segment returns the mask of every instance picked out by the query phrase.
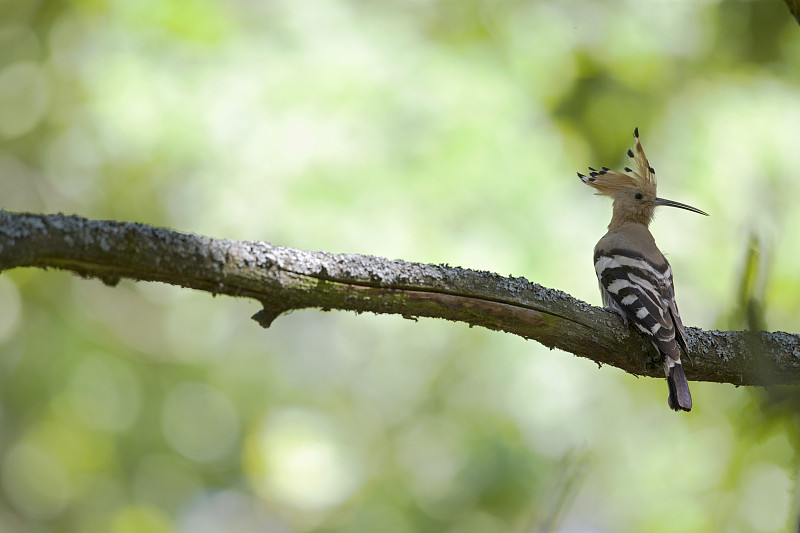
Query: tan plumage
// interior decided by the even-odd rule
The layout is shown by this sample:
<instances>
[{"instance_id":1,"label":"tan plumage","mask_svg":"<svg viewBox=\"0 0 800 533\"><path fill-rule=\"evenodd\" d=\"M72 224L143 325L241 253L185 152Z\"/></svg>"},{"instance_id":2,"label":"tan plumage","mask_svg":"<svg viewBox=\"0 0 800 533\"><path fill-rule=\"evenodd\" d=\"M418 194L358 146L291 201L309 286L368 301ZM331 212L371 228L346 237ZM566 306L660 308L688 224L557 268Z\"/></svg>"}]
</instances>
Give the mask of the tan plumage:
<instances>
[{"instance_id":1,"label":"tan plumage","mask_svg":"<svg viewBox=\"0 0 800 533\"><path fill-rule=\"evenodd\" d=\"M657 185L654 169L650 166L640 142L637 128L634 132L635 141L633 149L627 151L633 168L625 167L626 175L603 166L601 171L591 170L588 176L578 173L581 180L595 189L596 194L613 197L613 215L606 234L596 245L594 254L595 268L604 305L620 314L626 323L630 322L648 337L662 356L669 389L668 403L672 409L689 411L693 405L680 358L680 350L687 351L685 331L677 308L670 265L657 246L648 228L656 206L663 205L677 207L705 214L696 208L656 197Z\"/></svg>"}]
</instances>

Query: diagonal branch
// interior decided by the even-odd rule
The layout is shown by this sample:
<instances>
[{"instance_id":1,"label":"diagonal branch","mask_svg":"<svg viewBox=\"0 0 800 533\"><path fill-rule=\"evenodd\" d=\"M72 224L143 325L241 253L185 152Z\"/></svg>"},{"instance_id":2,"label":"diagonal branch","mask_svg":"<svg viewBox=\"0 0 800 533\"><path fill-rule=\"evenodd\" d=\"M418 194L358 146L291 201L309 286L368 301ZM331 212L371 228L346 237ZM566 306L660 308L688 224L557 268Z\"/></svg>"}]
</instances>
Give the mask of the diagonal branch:
<instances>
[{"instance_id":1,"label":"diagonal branch","mask_svg":"<svg viewBox=\"0 0 800 533\"><path fill-rule=\"evenodd\" d=\"M648 342L634 330L628 329L616 315L576 299L560 291L543 287L527 280L442 265L421 264L362 255L304 251L257 242L240 242L197 236L135 223L89 220L75 216L12 213L0 210L0 271L18 267L51 267L68 270L85 277L95 277L113 286L122 278L170 283L218 294L254 298L265 306L253 318L266 328L284 311L307 308L336 309L401 315L407 318L436 317L518 335L637 375L663 377L662 368ZM692 364L686 365L688 379L745 385L800 384L800 335L784 333L686 330Z\"/></svg>"},{"instance_id":2,"label":"diagonal branch","mask_svg":"<svg viewBox=\"0 0 800 533\"><path fill-rule=\"evenodd\" d=\"M797 21L800 25L800 0L785 0L785 2L790 11L792 15Z\"/></svg>"}]
</instances>

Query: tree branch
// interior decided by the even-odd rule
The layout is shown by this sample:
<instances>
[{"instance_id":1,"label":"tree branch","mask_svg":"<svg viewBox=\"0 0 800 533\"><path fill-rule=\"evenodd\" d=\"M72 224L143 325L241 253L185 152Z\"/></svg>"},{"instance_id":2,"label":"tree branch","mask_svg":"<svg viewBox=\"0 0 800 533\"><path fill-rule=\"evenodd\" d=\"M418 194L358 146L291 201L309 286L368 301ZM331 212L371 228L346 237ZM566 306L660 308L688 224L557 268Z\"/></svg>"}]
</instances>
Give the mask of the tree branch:
<instances>
[{"instance_id":1,"label":"tree branch","mask_svg":"<svg viewBox=\"0 0 800 533\"><path fill-rule=\"evenodd\" d=\"M649 342L637 332L625 326L616 314L590 305L564 293L521 279L442 265L421 264L362 255L304 251L257 242L239 242L192 235L135 223L89 220L75 216L12 213L0 210L0 271L27 266L64 269L114 285L122 278L163 282L220 294L257 299L265 308L252 317L266 328L284 311L309 308L334 309L401 315L407 318L435 317L511 333L635 374L663 378L663 371ZM783 333L687 330L690 363L684 365L689 379L747 385L800 384L800 335Z\"/></svg>"},{"instance_id":2,"label":"tree branch","mask_svg":"<svg viewBox=\"0 0 800 533\"><path fill-rule=\"evenodd\" d=\"M784 0L791 13L800 25L800 0Z\"/></svg>"}]
</instances>

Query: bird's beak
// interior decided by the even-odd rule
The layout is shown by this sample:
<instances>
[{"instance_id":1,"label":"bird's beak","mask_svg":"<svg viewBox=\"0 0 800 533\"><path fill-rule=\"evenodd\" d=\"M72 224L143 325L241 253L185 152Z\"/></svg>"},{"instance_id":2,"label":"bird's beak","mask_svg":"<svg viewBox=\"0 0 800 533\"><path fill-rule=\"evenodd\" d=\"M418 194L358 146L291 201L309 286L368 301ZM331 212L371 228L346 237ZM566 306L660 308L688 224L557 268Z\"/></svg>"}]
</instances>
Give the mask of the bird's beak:
<instances>
[{"instance_id":1,"label":"bird's beak","mask_svg":"<svg viewBox=\"0 0 800 533\"><path fill-rule=\"evenodd\" d=\"M661 198L655 198L652 202L653 205L662 206L670 206L679 208L691 211L702 215L709 216L708 214L701 210L683 203L678 202Z\"/></svg>"}]
</instances>

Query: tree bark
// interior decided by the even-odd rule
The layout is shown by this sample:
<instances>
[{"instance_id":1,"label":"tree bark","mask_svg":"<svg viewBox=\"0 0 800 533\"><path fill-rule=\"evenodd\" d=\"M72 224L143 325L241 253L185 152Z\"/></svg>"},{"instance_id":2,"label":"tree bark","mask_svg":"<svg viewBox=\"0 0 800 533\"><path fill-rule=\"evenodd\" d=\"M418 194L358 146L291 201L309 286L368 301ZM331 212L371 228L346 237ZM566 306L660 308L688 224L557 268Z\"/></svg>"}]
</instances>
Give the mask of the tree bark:
<instances>
[{"instance_id":1,"label":"tree bark","mask_svg":"<svg viewBox=\"0 0 800 533\"><path fill-rule=\"evenodd\" d=\"M305 251L257 242L240 242L193 235L136 223L90 220L74 216L0 212L0 271L21 267L61 268L114 286L121 278L168 283L219 294L257 299L264 307L253 318L266 328L283 312L304 308L335 309L401 315L406 318L435 317L510 333L634 374L664 378L662 367L651 344L636 331L624 325L616 314L590 305L558 290L545 288L528 280L443 265L422 264L363 255ZM689 327L687 331L690 362L684 364L689 380L723 382L739 385L800 384L800 335L777 332L705 331Z\"/></svg>"}]
</instances>

